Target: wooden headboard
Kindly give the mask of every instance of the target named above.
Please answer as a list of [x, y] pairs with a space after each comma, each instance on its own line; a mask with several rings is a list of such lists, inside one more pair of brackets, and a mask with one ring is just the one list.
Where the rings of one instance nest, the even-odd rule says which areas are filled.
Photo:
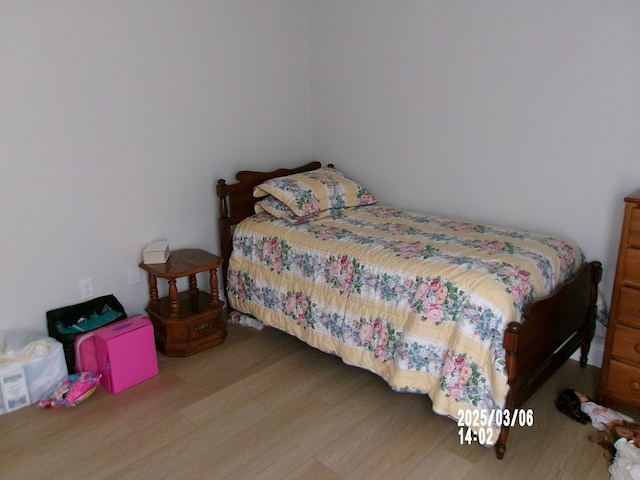
[[234, 227], [245, 218], [254, 214], [254, 205], [259, 199], [253, 197], [253, 188], [269, 179], [314, 170], [321, 167], [321, 162], [311, 162], [299, 167], [293, 168], [282, 168], [268, 172], [252, 171], [239, 171], [236, 175], [237, 183], [229, 184], [223, 179], [218, 180], [216, 190], [219, 201], [219, 234], [221, 255], [223, 259], [222, 271], [224, 291], [226, 295], [228, 265], [232, 250], [232, 238]]

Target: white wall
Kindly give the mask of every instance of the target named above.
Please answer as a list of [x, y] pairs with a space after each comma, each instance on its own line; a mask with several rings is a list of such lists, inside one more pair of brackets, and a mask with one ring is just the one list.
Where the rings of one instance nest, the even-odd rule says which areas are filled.
[[295, 164], [311, 156], [310, 132], [308, 6], [298, 0], [113, 0], [93, 3], [79, 0], [0, 0], [0, 243], [2, 258], [0, 281], [0, 329], [23, 327], [46, 332], [45, 311], [81, 301], [78, 280], [92, 277], [96, 295], [115, 293], [130, 314], [142, 311], [148, 300], [146, 281], [130, 286], [126, 268], [137, 265], [146, 242], [167, 238], [173, 248], [196, 247], [217, 251], [217, 206], [214, 187], [217, 178], [229, 178], [238, 167]]
[[129, 286], [127, 268], [138, 264], [142, 247], [149, 241], [166, 237], [174, 248], [192, 246], [218, 251], [214, 182], [240, 168], [294, 164], [313, 158], [334, 163], [375, 191], [386, 202], [467, 218], [564, 234], [582, 244], [588, 257], [605, 262], [605, 293], [609, 295], [622, 215], [622, 196], [640, 186], [640, 2], [633, 0], [451, 1], [405, 0], [113, 0], [105, 3], [76, 0], [0, 0], [0, 246], [4, 255], [0, 289], [0, 329], [22, 326], [45, 331], [44, 314], [48, 309], [81, 301], [78, 280], [92, 276], [97, 294], [115, 293], [131, 314], [142, 310], [147, 302], [146, 282]]
[[311, 0], [312, 115], [314, 157], [335, 163], [389, 203], [487, 222], [512, 225], [564, 235], [579, 242], [589, 259], [599, 259], [605, 264], [604, 292], [610, 296], [625, 195], [640, 187], [640, 1], [552, 0], [517, 2], [511, 0], [455, 1], [399, 0]]

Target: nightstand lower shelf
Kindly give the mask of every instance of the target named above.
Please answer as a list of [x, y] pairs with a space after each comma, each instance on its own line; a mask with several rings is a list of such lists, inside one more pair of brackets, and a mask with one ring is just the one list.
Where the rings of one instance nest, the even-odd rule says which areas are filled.
[[160, 352], [168, 356], [187, 356], [207, 349], [224, 342], [227, 334], [226, 325], [222, 317], [222, 300], [217, 307], [211, 307], [211, 297], [208, 293], [200, 291], [194, 301], [190, 292], [181, 292], [178, 299], [180, 312], [186, 312], [179, 317], [171, 318], [170, 313], [169, 297], [160, 298], [157, 310], [150, 307], [146, 308], [154, 327], [156, 346]]

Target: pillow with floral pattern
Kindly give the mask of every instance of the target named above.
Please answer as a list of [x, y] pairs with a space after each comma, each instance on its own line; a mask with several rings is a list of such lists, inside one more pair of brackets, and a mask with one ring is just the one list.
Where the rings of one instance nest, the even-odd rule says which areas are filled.
[[254, 197], [259, 198], [271, 195], [281, 202], [299, 217], [303, 217], [327, 210], [333, 210], [351, 207], [362, 206], [377, 203], [377, 198], [361, 185], [349, 179], [341, 172], [334, 168], [325, 167], [311, 171], [270, 179], [255, 187], [253, 193]]
[[285, 204], [271, 195], [270, 195], [255, 204], [254, 208], [255, 214], [262, 214], [266, 213], [274, 217], [285, 220], [291, 223], [299, 224], [303, 223], [307, 223], [314, 220], [338, 215], [342, 209], [329, 209], [304, 216], [298, 216]]

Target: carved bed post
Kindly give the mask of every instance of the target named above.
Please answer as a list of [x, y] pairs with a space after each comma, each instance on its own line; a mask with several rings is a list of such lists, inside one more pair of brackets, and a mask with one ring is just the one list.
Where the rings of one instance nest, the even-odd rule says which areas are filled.
[[[512, 411], [515, 403], [515, 396], [514, 387], [517, 379], [518, 343], [519, 336], [522, 331], [522, 325], [517, 322], [511, 322], [507, 327], [504, 338], [503, 343], [506, 353], [505, 361], [508, 375], [508, 382], [510, 389], [505, 405], [505, 409]], [[509, 432], [509, 427], [503, 425], [500, 432], [498, 439], [495, 446], [496, 452], [497, 459], [503, 459], [506, 449], [506, 444]]]
[[595, 329], [597, 314], [598, 285], [601, 280], [602, 274], [602, 264], [596, 260], [591, 263], [591, 286], [589, 300], [586, 337], [581, 347], [581, 352], [580, 363], [581, 367], [586, 367], [590, 348], [590, 345], [595, 333]]
[[[226, 198], [226, 194], [220, 198], [219, 211], [220, 217], [228, 217], [228, 207]], [[226, 182], [224, 179], [220, 179], [218, 182], [219, 187], [217, 187], [219, 192], [223, 191], [226, 186]]]
[[228, 263], [232, 250], [231, 226], [227, 201], [227, 186], [224, 179], [220, 179], [217, 184], [217, 194], [219, 198], [219, 232], [221, 255], [224, 260], [221, 266], [221, 273], [223, 284], [223, 289], [226, 296], [227, 289], [227, 281]]

